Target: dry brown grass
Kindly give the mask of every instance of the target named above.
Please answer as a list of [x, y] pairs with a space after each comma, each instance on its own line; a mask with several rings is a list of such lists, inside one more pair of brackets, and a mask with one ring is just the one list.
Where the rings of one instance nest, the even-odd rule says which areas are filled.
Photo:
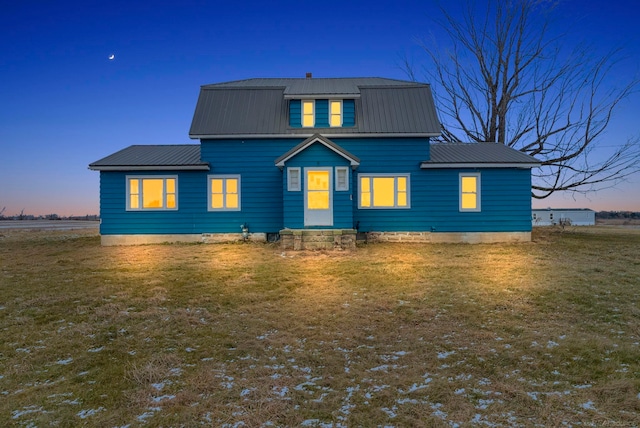
[[638, 255], [640, 231], [599, 228], [535, 229], [533, 243], [480, 245], [364, 245], [354, 252], [282, 252], [277, 246], [252, 244], [101, 247], [96, 232], [4, 232], [0, 240], [0, 419], [16, 426], [141, 426], [439, 426], [462, 425], [514, 426], [605, 425], [634, 426], [640, 425], [640, 262]]

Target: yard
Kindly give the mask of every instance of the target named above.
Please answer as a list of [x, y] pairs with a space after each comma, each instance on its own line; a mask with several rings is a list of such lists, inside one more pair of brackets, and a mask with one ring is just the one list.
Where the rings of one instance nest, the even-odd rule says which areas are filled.
[[281, 426], [563, 426], [639, 426], [640, 417], [640, 230], [595, 227], [560, 230], [548, 228], [535, 229], [533, 243], [480, 245], [368, 244], [352, 252], [283, 252], [273, 244], [101, 246], [96, 231], [1, 231], [0, 238], [0, 420], [14, 426]]

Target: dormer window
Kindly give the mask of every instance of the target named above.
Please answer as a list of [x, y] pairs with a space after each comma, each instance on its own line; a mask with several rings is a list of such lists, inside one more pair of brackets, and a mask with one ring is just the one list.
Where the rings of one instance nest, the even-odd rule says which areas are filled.
[[315, 123], [315, 104], [313, 100], [303, 100], [302, 103], [302, 127], [313, 127]]
[[330, 127], [341, 127], [343, 122], [342, 117], [342, 100], [332, 100], [329, 102], [330, 112]]

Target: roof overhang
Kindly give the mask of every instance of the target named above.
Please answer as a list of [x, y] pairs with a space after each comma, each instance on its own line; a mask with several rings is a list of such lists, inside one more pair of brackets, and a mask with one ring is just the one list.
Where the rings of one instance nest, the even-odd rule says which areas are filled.
[[283, 169], [287, 161], [308, 148], [315, 143], [319, 143], [323, 145], [349, 161], [352, 169], [356, 169], [360, 164], [360, 159], [347, 151], [335, 143], [319, 134], [315, 134], [299, 144], [277, 159], [275, 160], [275, 164], [278, 168]]
[[513, 168], [528, 169], [540, 166], [540, 163], [461, 163], [435, 163], [426, 161], [421, 163], [420, 168], [423, 169], [438, 169], [471, 168]]
[[335, 100], [350, 99], [356, 99], [361, 97], [360, 93], [350, 93], [328, 94], [320, 94], [316, 93], [312, 94], [286, 94], [285, 92], [284, 99], [298, 99], [302, 100], [321, 99]]
[[[188, 138], [193, 139], [245, 139], [278, 138], [309, 138], [320, 134], [304, 133], [288, 133], [286, 134], [190, 134]], [[371, 138], [375, 137], [394, 138], [425, 138], [438, 137], [442, 133], [355, 133], [344, 133], [328, 134], [332, 138]]]
[[103, 166], [89, 165], [89, 170], [104, 171], [169, 171], [192, 170], [210, 170], [209, 165], [181, 165], [177, 166], [165, 165], [160, 166], [146, 165], [143, 166], [139, 165], [138, 166], [132, 165], [119, 165]]

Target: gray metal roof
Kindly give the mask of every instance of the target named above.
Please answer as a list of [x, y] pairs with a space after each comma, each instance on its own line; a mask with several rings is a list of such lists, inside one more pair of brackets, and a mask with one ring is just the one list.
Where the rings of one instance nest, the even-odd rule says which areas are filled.
[[156, 170], [209, 170], [209, 164], [200, 160], [200, 144], [189, 144], [187, 145], [133, 145], [126, 148], [90, 164], [88, 168], [94, 170], [117, 171]]
[[430, 145], [430, 160], [421, 163], [421, 168], [425, 169], [430, 168], [487, 167], [513, 167], [528, 168], [540, 166], [540, 162], [535, 158], [524, 153], [504, 145], [496, 143], [440, 143]]
[[[393, 135], [426, 137], [440, 135], [440, 126], [429, 84], [380, 78], [314, 78], [306, 79], [284, 78], [258, 78], [202, 86], [198, 100], [189, 134], [191, 138], [274, 137], [308, 137], [317, 133], [334, 137], [341, 136]], [[356, 122], [355, 127], [315, 128], [290, 128], [288, 120], [288, 99], [340, 97], [355, 100]]]

